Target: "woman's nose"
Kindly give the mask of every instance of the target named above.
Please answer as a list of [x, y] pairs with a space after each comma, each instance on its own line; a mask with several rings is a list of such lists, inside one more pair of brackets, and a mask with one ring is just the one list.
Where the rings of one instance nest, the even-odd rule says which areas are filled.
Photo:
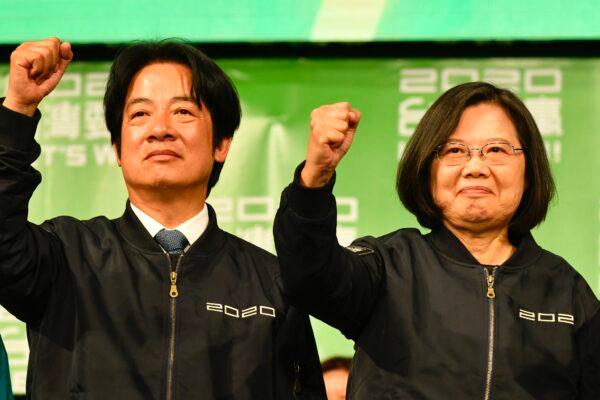
[[478, 150], [471, 150], [471, 156], [464, 165], [462, 172], [463, 176], [469, 176], [478, 177], [483, 175], [485, 176], [489, 175], [489, 167], [487, 163], [486, 163]]

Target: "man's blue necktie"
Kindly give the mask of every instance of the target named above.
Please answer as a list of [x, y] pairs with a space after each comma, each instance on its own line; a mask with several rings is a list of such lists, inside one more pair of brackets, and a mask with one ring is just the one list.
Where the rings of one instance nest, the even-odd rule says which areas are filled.
[[189, 243], [185, 236], [181, 232], [177, 230], [173, 230], [161, 229], [154, 237], [161, 247], [168, 253], [174, 255], [182, 254], [189, 244]]

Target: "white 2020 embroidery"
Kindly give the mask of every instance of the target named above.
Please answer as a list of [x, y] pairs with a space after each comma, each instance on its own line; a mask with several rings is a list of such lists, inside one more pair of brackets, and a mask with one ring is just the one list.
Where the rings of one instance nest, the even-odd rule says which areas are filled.
[[572, 325], [574, 325], [574, 316], [570, 314], [560, 313], [538, 313], [522, 309], [519, 309], [519, 317], [526, 320], [538, 322], [549, 323], [562, 323]]
[[246, 318], [257, 315], [261, 315], [273, 318], [275, 318], [276, 313], [274, 308], [266, 306], [254, 306], [243, 309], [240, 309], [227, 305], [216, 303], [206, 302], [206, 309], [209, 311], [222, 313], [230, 317], [237, 318]]

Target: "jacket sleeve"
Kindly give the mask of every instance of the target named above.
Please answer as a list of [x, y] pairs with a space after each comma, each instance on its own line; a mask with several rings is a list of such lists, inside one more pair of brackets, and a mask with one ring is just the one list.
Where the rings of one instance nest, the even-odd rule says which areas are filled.
[[340, 330], [348, 338], [357, 339], [368, 320], [382, 286], [383, 270], [380, 251], [374, 243], [355, 246], [355, 253], [339, 245], [336, 236], [336, 203], [332, 192], [334, 180], [321, 189], [308, 189], [298, 185], [302, 164], [296, 170], [295, 181], [284, 190], [274, 224], [275, 244], [282, 272], [284, 291], [292, 304]]
[[316, 344], [308, 315], [301, 312], [293, 306], [288, 306], [284, 320], [277, 333], [275, 342], [276, 372], [280, 378], [276, 380], [277, 388], [277, 399], [314, 400], [322, 400], [327, 398]]
[[579, 386], [579, 392], [577, 400], [593, 400], [600, 399], [600, 304], [591, 289], [582, 278], [579, 282], [578, 295], [577, 302], [582, 315], [588, 316], [585, 323], [576, 331], [575, 338], [581, 371], [581, 378]]
[[31, 118], [15, 112], [0, 105], [0, 304], [19, 319], [26, 322], [34, 322], [42, 316], [45, 304], [52, 284], [55, 268], [58, 263], [60, 243], [52, 234], [35, 225], [28, 223], [28, 203], [35, 189], [41, 180], [40, 174], [30, 164], [40, 155], [40, 146], [34, 141], [34, 133], [40, 117], [39, 111]]

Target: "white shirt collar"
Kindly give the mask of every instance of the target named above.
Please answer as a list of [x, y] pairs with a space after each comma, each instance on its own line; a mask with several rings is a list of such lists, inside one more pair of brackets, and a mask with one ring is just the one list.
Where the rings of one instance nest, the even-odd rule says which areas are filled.
[[[186, 238], [191, 246], [204, 232], [206, 230], [209, 220], [206, 204], [200, 213], [187, 220], [175, 228], [181, 232]], [[170, 229], [165, 227], [160, 223], [130, 202], [130, 205], [132, 210], [149, 233], [153, 238], [161, 229]]]

